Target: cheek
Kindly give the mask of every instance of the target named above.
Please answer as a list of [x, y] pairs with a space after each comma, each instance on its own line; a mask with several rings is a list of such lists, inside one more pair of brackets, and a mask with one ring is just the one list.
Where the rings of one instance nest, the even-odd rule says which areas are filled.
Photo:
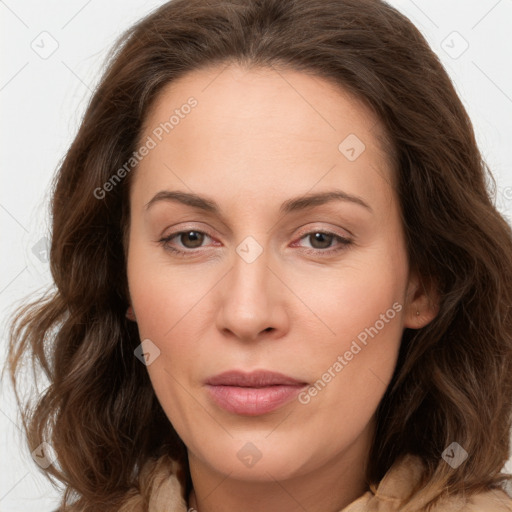
[[128, 254], [127, 271], [131, 302], [136, 313], [140, 336], [162, 340], [171, 336], [181, 323], [182, 319], [194, 313], [194, 309], [209, 288], [209, 281], [210, 273], [206, 269], [197, 267], [198, 271], [193, 271], [188, 268], [189, 264], [175, 265], [169, 264], [168, 257], [164, 250], [138, 243], [134, 234], [134, 242], [131, 246]]
[[378, 405], [393, 374], [403, 332], [404, 295], [407, 281], [407, 260], [403, 249], [399, 243], [394, 248], [387, 244], [363, 254], [359, 252], [349, 265], [345, 266], [336, 274], [315, 275], [303, 280], [302, 292], [307, 299], [308, 307], [316, 314], [311, 324], [308, 337], [315, 340], [314, 346], [304, 346], [303, 351], [314, 368], [315, 383], [302, 397], [302, 403], [316, 402], [337, 414], [344, 415], [349, 410], [354, 411], [352, 425], [356, 427], [359, 420], [366, 421]]
[[[341, 349], [344, 343], [356, 337], [362, 332], [376, 323], [381, 327], [380, 316], [385, 314], [386, 331], [392, 324], [397, 327], [394, 332], [401, 332], [401, 316], [396, 309], [403, 309], [404, 292], [406, 287], [407, 263], [402, 253], [396, 251], [385, 256], [383, 251], [376, 250], [363, 255], [355, 254], [351, 261], [347, 257], [347, 264], [337, 271], [304, 273], [299, 280], [295, 275], [295, 289], [308, 308], [307, 312], [297, 309], [300, 315], [295, 319], [299, 325], [302, 317], [310, 318], [318, 333], [324, 334], [317, 337], [324, 346]], [[394, 303], [402, 307], [393, 308]]]
[[157, 264], [153, 256], [135, 246], [128, 256], [128, 279], [132, 304], [136, 313], [140, 340], [150, 339], [158, 348], [159, 353], [152, 363], [146, 367], [155, 393], [173, 426], [182, 434], [188, 427], [183, 424], [183, 419], [198, 413], [194, 409], [195, 404], [186, 390], [192, 389], [193, 379], [191, 372], [197, 365], [197, 360], [200, 355], [196, 353], [196, 344], [191, 341], [197, 338], [197, 322], [193, 321], [200, 298], [204, 293], [190, 281], [190, 271], [187, 278], [179, 268], [171, 268], [161, 262]]

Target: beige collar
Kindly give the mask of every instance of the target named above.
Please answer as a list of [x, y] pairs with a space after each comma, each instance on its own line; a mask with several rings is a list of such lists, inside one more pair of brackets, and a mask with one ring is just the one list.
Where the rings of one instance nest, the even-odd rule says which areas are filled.
[[[118, 512], [190, 512], [184, 494], [184, 472], [179, 463], [171, 458], [164, 456], [147, 464], [143, 469], [140, 476], [140, 489], [133, 491]], [[429, 498], [428, 494], [422, 503], [416, 503], [414, 508], [405, 507], [399, 508], [401, 500], [409, 495], [420, 480], [423, 469], [421, 459], [412, 455], [408, 455], [390, 469], [378, 485], [372, 488], [339, 512], [418, 512], [423, 510], [423, 505]], [[512, 500], [504, 491], [491, 490], [486, 492], [467, 497], [458, 496], [447, 498], [440, 502], [431, 512], [512, 512]]]

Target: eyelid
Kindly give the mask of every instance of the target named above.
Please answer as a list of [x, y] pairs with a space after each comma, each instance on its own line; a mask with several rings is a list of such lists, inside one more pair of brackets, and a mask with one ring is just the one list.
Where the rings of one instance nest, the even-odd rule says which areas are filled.
[[167, 228], [163, 231], [159, 238], [161, 240], [170, 238], [175, 236], [181, 234], [192, 231], [205, 234], [209, 236], [209, 237], [213, 239], [215, 238], [211, 232], [209, 228], [205, 228], [202, 226], [197, 224], [193, 224], [193, 223], [189, 225], [185, 223], [184, 225], [179, 224], [179, 229], [174, 230], [165, 236], [164, 234], [167, 230]]
[[[336, 230], [336, 228], [326, 228], [322, 226], [316, 226], [314, 225], [308, 228], [304, 227], [299, 227], [299, 238], [303, 236], [312, 232], [322, 232], [339, 236], [339, 237], [347, 239], [348, 238], [355, 238], [355, 236], [349, 229], [343, 228], [344, 233], [341, 233]], [[200, 227], [196, 225], [186, 225], [182, 227], [178, 230], [173, 232], [166, 236], [162, 234], [159, 238], [166, 238], [189, 231], [195, 231], [206, 234], [211, 238], [215, 238], [211, 233], [209, 229]]]
[[304, 235], [313, 233], [314, 232], [321, 232], [338, 236], [344, 239], [348, 239], [352, 240], [354, 238], [354, 234], [347, 229], [342, 230], [346, 233], [339, 232], [339, 228], [328, 228], [321, 226], [316, 226], [315, 225], [299, 230], [299, 238], [302, 238]]
[[[338, 253], [342, 251], [354, 243], [353, 235], [346, 236], [337, 232], [336, 230], [313, 226], [308, 228], [303, 228], [298, 236], [292, 244], [294, 246], [304, 238], [315, 233], [322, 233], [333, 237], [334, 241], [338, 242], [334, 247], [330, 247], [323, 249], [319, 249], [303, 247], [302, 251], [308, 254], [312, 254], [321, 257], [326, 257]], [[166, 250], [180, 257], [192, 257], [196, 256], [198, 252], [209, 248], [201, 246], [193, 249], [183, 248], [183, 249], [174, 247], [170, 244], [170, 240], [181, 235], [192, 231], [198, 233], [205, 235], [215, 241], [215, 237], [210, 234], [209, 230], [199, 229], [193, 226], [188, 226], [172, 232], [166, 236], [162, 236], [157, 242]]]
[[313, 234], [318, 233], [324, 234], [333, 237], [333, 241], [337, 241], [337, 244], [332, 247], [329, 247], [325, 249], [317, 249], [310, 247], [302, 247], [303, 252], [320, 257], [327, 257], [335, 255], [345, 250], [349, 246], [354, 244], [353, 238], [338, 234], [338, 233], [332, 230], [317, 228], [313, 228], [305, 231], [292, 244], [292, 246], [296, 246], [303, 239]]
[[[212, 240], [216, 240], [214, 236], [204, 229], [200, 229], [192, 227], [185, 227], [175, 231], [174, 231], [165, 236], [161, 236], [158, 242], [162, 243], [163, 242], [168, 242], [172, 239], [186, 233], [190, 232], [194, 232], [198, 233], [203, 234], [212, 239]], [[186, 249], [186, 252], [193, 253], [196, 249]], [[197, 249], [204, 249], [204, 247], [198, 247]]]

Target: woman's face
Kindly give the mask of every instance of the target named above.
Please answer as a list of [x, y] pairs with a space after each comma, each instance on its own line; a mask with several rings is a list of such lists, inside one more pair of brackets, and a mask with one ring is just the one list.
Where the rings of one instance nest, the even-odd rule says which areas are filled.
[[383, 134], [380, 124], [370, 111], [348, 94], [323, 80], [298, 72], [269, 69], [244, 69], [234, 65], [195, 71], [172, 83], [161, 93], [147, 117], [140, 143], [148, 148], [133, 177], [128, 257], [129, 289], [149, 373], [156, 394], [170, 421], [188, 448], [191, 462], [237, 478], [259, 480], [297, 476], [341, 460], [358, 460], [367, 453], [372, 433], [374, 414], [393, 373], [404, 327], [419, 328], [429, 319], [424, 307], [416, 279], [410, 276], [391, 165], [379, 139]]

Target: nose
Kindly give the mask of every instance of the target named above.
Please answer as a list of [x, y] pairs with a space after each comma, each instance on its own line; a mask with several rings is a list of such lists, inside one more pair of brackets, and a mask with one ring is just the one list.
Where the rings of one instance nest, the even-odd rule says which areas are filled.
[[230, 336], [243, 341], [254, 341], [262, 338], [279, 337], [287, 330], [289, 321], [287, 313], [287, 288], [278, 277], [278, 272], [269, 266], [270, 260], [267, 252], [263, 251], [254, 261], [246, 259], [235, 252], [233, 266], [223, 280], [220, 289], [219, 305], [217, 319], [217, 328], [226, 336]]

